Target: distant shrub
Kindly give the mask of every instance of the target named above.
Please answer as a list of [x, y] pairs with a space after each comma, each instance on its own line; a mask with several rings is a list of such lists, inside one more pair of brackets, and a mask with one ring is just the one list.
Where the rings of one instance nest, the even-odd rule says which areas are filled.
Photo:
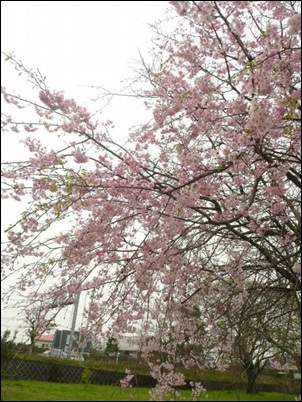
[[15, 340], [17, 333], [18, 332], [15, 332], [12, 339], [9, 339], [11, 335], [11, 331], [6, 329], [1, 337], [1, 361], [4, 361], [9, 360], [13, 358], [16, 352], [16, 347]]
[[91, 370], [87, 367], [85, 367], [82, 374], [81, 378], [81, 382], [85, 384], [91, 383], [90, 382], [90, 378], [92, 374]]

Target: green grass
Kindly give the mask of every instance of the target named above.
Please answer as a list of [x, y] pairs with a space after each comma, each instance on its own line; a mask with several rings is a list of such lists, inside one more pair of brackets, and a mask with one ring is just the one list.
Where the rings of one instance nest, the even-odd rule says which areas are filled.
[[[47, 382], [42, 382], [30, 380], [1, 380], [1, 401], [148, 401], [150, 398], [147, 388], [125, 388], [109, 386], [86, 384], [71, 384]], [[248, 395], [241, 391], [209, 391], [207, 400], [204, 395], [199, 400], [218, 401], [294, 401], [295, 396], [291, 395], [274, 393], [260, 393], [256, 395]], [[184, 391], [182, 400], [192, 401], [189, 391]]]

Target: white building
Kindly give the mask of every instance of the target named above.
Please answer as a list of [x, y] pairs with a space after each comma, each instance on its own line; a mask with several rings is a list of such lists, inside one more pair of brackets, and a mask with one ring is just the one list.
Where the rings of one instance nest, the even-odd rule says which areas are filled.
[[47, 349], [51, 349], [54, 337], [54, 335], [40, 335], [42, 336], [38, 336], [35, 340], [35, 346], [39, 347], [40, 348]]

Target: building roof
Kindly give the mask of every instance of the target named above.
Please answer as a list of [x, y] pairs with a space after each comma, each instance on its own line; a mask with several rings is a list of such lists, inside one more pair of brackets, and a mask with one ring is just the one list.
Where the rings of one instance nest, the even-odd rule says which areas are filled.
[[42, 335], [40, 336], [39, 336], [34, 340], [39, 341], [52, 342], [54, 338], [54, 335]]

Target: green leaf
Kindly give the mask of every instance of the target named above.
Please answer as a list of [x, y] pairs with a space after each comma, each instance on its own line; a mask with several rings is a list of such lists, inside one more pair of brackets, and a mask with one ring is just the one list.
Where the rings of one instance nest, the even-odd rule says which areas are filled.
[[224, 168], [224, 164], [220, 163], [217, 168], [218, 173], [219, 172], [223, 170]]

